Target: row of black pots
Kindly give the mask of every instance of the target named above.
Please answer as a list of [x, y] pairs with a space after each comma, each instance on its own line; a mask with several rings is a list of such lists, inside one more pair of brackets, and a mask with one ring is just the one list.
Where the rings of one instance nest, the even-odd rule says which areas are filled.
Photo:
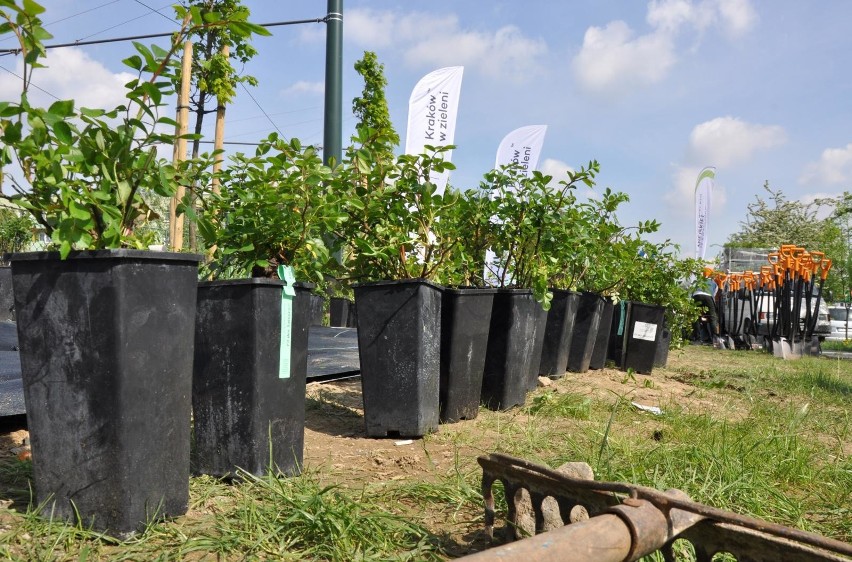
[[664, 322], [664, 309], [659, 306], [623, 301], [618, 304], [609, 299], [590, 292], [578, 293], [554, 289], [541, 359], [540, 374], [554, 378], [561, 377], [566, 371], [582, 373], [590, 369], [602, 369], [608, 361], [613, 361], [618, 368], [649, 374], [654, 366], [665, 366], [671, 336]]
[[[197, 284], [198, 255], [129, 250], [78, 252], [65, 261], [50, 253], [17, 254], [11, 262], [23, 381], [34, 463], [33, 476], [37, 503], [54, 516], [120, 535], [131, 533], [152, 518], [181, 515], [187, 510], [190, 463], [190, 402], [195, 412], [195, 471], [219, 476], [233, 476], [237, 466], [256, 474], [276, 468], [287, 474], [297, 474], [302, 461], [307, 337], [311, 306], [309, 286], [298, 287], [294, 301], [289, 371], [280, 368], [282, 283], [263, 279]], [[548, 318], [528, 289], [448, 290], [426, 281], [367, 283], [355, 287], [365, 417], [367, 436], [417, 436], [436, 430], [439, 422], [475, 418], [480, 400], [491, 408], [504, 409], [523, 404], [527, 392], [535, 386], [547, 343]], [[573, 345], [587, 336], [576, 329], [585, 322], [581, 296], [575, 315]], [[577, 345], [585, 355], [596, 347], [587, 341]]]
[[256, 475], [270, 469], [297, 475], [302, 464], [308, 327], [310, 312], [310, 286], [296, 284], [290, 339], [290, 370], [279, 368], [283, 282], [263, 279], [197, 283], [198, 255], [130, 250], [106, 250], [74, 253], [64, 261], [54, 253], [39, 252], [13, 255], [11, 264], [23, 384], [33, 459], [34, 500], [46, 514], [121, 536], [130, 535], [152, 519], [181, 515], [187, 511], [190, 468], [190, 429], [194, 426], [193, 471], [218, 476], [234, 476], [238, 467]]
[[476, 417], [480, 403], [492, 409], [507, 409], [524, 403], [527, 392], [536, 386], [548, 315], [535, 300], [530, 289], [507, 289], [445, 288], [425, 280], [408, 280], [359, 284], [354, 287], [358, 322], [359, 350], [366, 432], [370, 437], [419, 436], [437, 430], [438, 425]]

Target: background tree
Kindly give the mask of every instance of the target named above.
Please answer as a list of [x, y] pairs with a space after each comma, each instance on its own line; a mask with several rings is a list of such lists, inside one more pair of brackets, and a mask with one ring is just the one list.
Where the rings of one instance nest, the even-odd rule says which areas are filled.
[[6, 253], [10, 253], [24, 251], [33, 240], [35, 226], [30, 216], [9, 208], [0, 208], [0, 261]]
[[400, 139], [391, 121], [385, 94], [387, 83], [384, 73], [384, 65], [378, 62], [375, 52], [365, 51], [363, 57], [355, 63], [354, 68], [363, 79], [364, 85], [361, 96], [353, 99], [352, 110], [358, 121], [356, 128], [369, 130], [368, 141], [372, 146], [374, 153], [374, 157], [385, 161], [392, 160], [394, 149], [400, 144]]
[[[251, 11], [239, 0], [190, 0], [184, 4], [189, 9], [198, 10], [205, 21], [212, 19], [232, 21], [238, 25], [217, 26], [201, 29], [190, 37], [193, 43], [192, 75], [190, 101], [190, 110], [194, 115], [194, 125], [190, 130], [195, 135], [192, 141], [192, 159], [198, 158], [200, 152], [201, 134], [205, 116], [222, 108], [234, 98], [238, 84], [258, 85], [255, 76], [240, 73], [234, 64], [244, 65], [258, 53], [250, 42], [252, 31], [259, 35], [270, 35], [265, 29], [261, 31], [240, 26], [238, 22], [247, 22]], [[197, 249], [195, 223], [189, 223], [190, 248]], [[180, 75], [175, 82], [179, 85]], [[215, 102], [211, 108], [211, 101]]]
[[836, 199], [835, 211], [833, 217], [841, 231], [844, 244], [844, 251], [837, 263], [837, 276], [841, 278], [843, 293], [834, 293], [834, 297], [839, 300], [846, 298], [852, 298], [852, 192], [844, 192], [841, 196]]
[[756, 200], [747, 206], [748, 212], [746, 219], [740, 223], [740, 230], [729, 237], [725, 248], [757, 248], [776, 249], [783, 244], [793, 244], [811, 250], [821, 251], [833, 261], [834, 266], [824, 286], [836, 297], [848, 291], [849, 273], [849, 235], [841, 227], [841, 219], [849, 214], [842, 198], [819, 199], [809, 203], [789, 200], [780, 189], [774, 191], [766, 181], [764, 188], [768, 195], [763, 198], [756, 196]]

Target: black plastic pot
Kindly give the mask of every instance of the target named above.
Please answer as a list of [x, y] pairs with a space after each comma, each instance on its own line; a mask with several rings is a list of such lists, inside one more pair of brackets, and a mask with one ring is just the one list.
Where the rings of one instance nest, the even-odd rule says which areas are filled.
[[154, 518], [185, 514], [188, 504], [190, 437], [190, 405], [198, 255], [134, 250], [103, 250], [73, 253], [64, 261], [57, 253], [37, 252], [11, 255], [11, 259], [23, 383], [33, 460], [34, 500], [48, 516], [82, 524], [124, 537]]
[[596, 342], [604, 299], [595, 293], [587, 292], [581, 292], [579, 300], [574, 325], [574, 329], [569, 350], [567, 370], [572, 372], [583, 373], [588, 370], [592, 358], [592, 354]]
[[529, 375], [532, 365], [535, 326], [537, 310], [541, 306], [535, 301], [531, 290], [523, 289], [498, 289], [494, 297], [482, 384], [482, 403], [492, 410], [504, 410], [524, 403], [528, 387]]
[[293, 299], [290, 344], [290, 370], [284, 374], [280, 372], [282, 289], [285, 283], [279, 280], [254, 278], [199, 283], [193, 385], [194, 439], [194, 473], [233, 478], [239, 468], [256, 475], [279, 471], [286, 475], [297, 475], [301, 472], [304, 444], [304, 424], [308, 329], [311, 307], [310, 285], [296, 284], [296, 295]]
[[330, 327], [357, 327], [356, 308], [352, 300], [340, 297], [334, 297], [330, 299], [329, 309], [330, 321]]
[[12, 276], [11, 267], [5, 266], [0, 267], [0, 321], [15, 321], [14, 306], [14, 301], [12, 283]]
[[530, 368], [528, 378], [528, 391], [534, 390], [537, 387], [540, 374], [540, 366], [545, 336], [548, 313], [541, 305], [540, 303], [536, 302], [535, 313], [535, 317], [533, 327], [534, 331], [532, 336], [534, 344], [530, 361]]
[[477, 416], [479, 408], [483, 373], [495, 289], [461, 288], [443, 290], [441, 330], [440, 411], [440, 423], [448, 423], [473, 419]]
[[554, 378], [562, 377], [566, 371], [568, 356], [579, 297], [579, 293], [564, 290], [552, 289], [553, 297], [550, 310], [547, 317], [545, 333], [539, 370], [542, 375]]
[[607, 358], [615, 363], [617, 367], [621, 368], [623, 364], [624, 347], [625, 335], [627, 331], [628, 323], [628, 319], [631, 302], [622, 300], [614, 306], [609, 342]]
[[324, 299], [321, 295], [311, 294], [310, 297], [310, 326], [322, 326], [324, 317]]
[[589, 366], [590, 369], [601, 369], [605, 366], [608, 353], [611, 326], [613, 319], [614, 305], [611, 299], [604, 298], [601, 310], [599, 326]]
[[358, 284], [354, 286], [358, 325], [357, 329], [366, 433], [370, 437], [408, 436], [415, 437], [437, 430], [439, 421], [439, 393], [442, 289], [436, 284], [423, 280], [406, 280]]
[[662, 326], [664, 315], [664, 307], [632, 302], [629, 308], [626, 336], [623, 346], [623, 359], [621, 367], [626, 370], [631, 369], [639, 373], [650, 374], [653, 368], [658, 342], [662, 332]]
[[666, 367], [671, 339], [671, 334], [664, 316], [661, 335], [658, 342], [655, 355], [653, 367]]

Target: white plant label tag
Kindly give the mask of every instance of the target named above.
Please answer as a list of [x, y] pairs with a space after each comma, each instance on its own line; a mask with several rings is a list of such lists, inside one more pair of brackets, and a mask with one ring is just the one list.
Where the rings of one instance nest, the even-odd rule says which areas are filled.
[[285, 379], [290, 378], [291, 368], [292, 324], [292, 312], [293, 300], [295, 296], [295, 289], [293, 285], [295, 281], [295, 276], [293, 268], [288, 266], [279, 265], [278, 270], [279, 278], [287, 284], [282, 289], [281, 314], [281, 335], [279, 353], [279, 379]]
[[652, 342], [656, 340], [657, 325], [654, 323], [647, 323], [638, 321], [634, 323], [633, 338]]

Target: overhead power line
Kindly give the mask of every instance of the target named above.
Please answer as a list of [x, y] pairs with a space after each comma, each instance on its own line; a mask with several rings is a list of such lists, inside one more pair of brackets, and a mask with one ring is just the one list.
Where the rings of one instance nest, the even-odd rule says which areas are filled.
[[[114, 38], [86, 41], [78, 41], [67, 43], [48, 45], [43, 46], [47, 49], [81, 46], [146, 39], [167, 37], [171, 37], [174, 33], [158, 33], [151, 34]], [[321, 18], [285, 21], [260, 24], [259, 25], [264, 28], [311, 23], [326, 23], [327, 17]], [[0, 55], [19, 54], [21, 50], [20, 48], [15, 48], [11, 49], [0, 49]]]

